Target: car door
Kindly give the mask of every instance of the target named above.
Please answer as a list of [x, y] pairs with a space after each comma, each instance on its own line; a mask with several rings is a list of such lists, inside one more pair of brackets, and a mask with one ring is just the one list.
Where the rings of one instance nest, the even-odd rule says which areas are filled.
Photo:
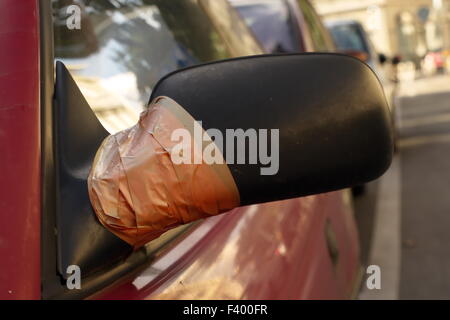
[[[237, 56], [261, 53], [259, 46], [225, 1], [204, 1], [198, 2], [179, 0], [170, 2], [164, 1], [124, 2], [119, 5], [113, 1], [52, 1], [52, 6], [46, 1], [40, 2], [41, 32], [41, 51], [43, 123], [43, 160], [44, 164], [43, 179], [45, 190], [43, 197], [43, 264], [42, 277], [44, 298], [72, 297], [83, 298], [150, 261], [164, 247], [192, 226], [184, 226], [165, 235], [137, 252], [131, 253], [131, 248], [111, 234], [96, 222], [87, 198], [85, 180], [94, 150], [106, 135], [128, 127], [135, 123], [146, 104], [154, 84], [164, 75], [174, 70], [194, 64]], [[83, 284], [82, 289], [71, 291], [66, 288], [67, 268], [72, 265], [80, 266]], [[63, 62], [67, 68], [53, 68], [54, 60]], [[240, 43], [238, 47], [230, 34], [239, 33]], [[52, 85], [56, 79], [55, 90]]]
[[[53, 8], [41, 3], [43, 68], [42, 79], [44, 171], [43, 220], [43, 259], [42, 278], [44, 298], [280, 298], [346, 297], [355, 275], [356, 257], [352, 226], [348, 209], [339, 192], [235, 209], [226, 214], [172, 230], [135, 252], [113, 236], [96, 222], [85, 196], [85, 179], [96, 143], [109, 133], [126, 128], [135, 122], [138, 114], [146, 104], [154, 84], [164, 75], [173, 70], [194, 64], [236, 56], [261, 53], [258, 44], [225, 1], [151, 0], [140, 2], [91, 1], [87, 2], [53, 1]], [[65, 286], [71, 264], [81, 267], [82, 282], [81, 289], [70, 290]], [[321, 228], [328, 223], [323, 212], [331, 209], [338, 212], [333, 219], [338, 219], [347, 227], [339, 232]], [[68, 68], [56, 68], [55, 101], [50, 101], [53, 94], [53, 60], [62, 61]], [[336, 255], [336, 250], [347, 245], [354, 255]], [[74, 20], [69, 26], [68, 21], [79, 13], [80, 29]], [[310, 241], [311, 234], [320, 234], [319, 241]], [[346, 259], [348, 264], [336, 263], [337, 259]]]
[[[209, 298], [242, 299], [308, 299], [347, 298], [355, 295], [359, 282], [359, 247], [349, 191], [345, 190], [331, 193], [285, 201], [239, 208], [228, 214], [227, 220], [217, 221], [211, 219], [204, 223], [214, 225], [213, 235], [201, 228], [178, 243], [172, 250], [186, 256], [185, 264], [180, 265], [180, 261], [173, 259], [173, 254], [164, 255], [150, 267], [135, 277], [132, 281], [118, 286], [115, 293], [110, 292], [97, 297], [108, 298], [124, 297], [117, 292], [126, 292], [136, 294], [143, 298], [172, 299], [205, 299]], [[276, 17], [278, 27], [281, 21], [288, 22], [290, 14], [282, 9], [288, 10], [287, 3], [281, 1], [255, 0], [253, 1], [232, 1], [232, 5], [243, 4], [239, 13], [248, 21], [258, 23], [250, 9], [256, 9], [262, 16], [271, 17], [270, 13], [283, 14], [282, 17]], [[266, 40], [259, 38], [265, 49], [276, 48], [270, 40], [273, 34], [265, 34]], [[334, 46], [329, 42], [325, 42], [328, 51], [334, 51]], [[275, 34], [280, 31], [289, 32], [289, 28], [280, 27], [275, 30]], [[282, 36], [278, 34], [278, 38], [293, 38], [293, 34]], [[194, 246], [193, 239], [203, 238]], [[252, 31], [258, 36], [257, 29], [253, 24]], [[264, 24], [271, 24], [266, 18]], [[321, 39], [327, 37], [326, 33]]]

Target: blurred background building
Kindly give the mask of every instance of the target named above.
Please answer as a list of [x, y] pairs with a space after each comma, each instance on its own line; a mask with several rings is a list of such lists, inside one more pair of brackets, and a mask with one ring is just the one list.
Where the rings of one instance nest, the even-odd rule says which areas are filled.
[[362, 24], [369, 35], [378, 52], [391, 56], [400, 55], [403, 61], [412, 61], [419, 69], [424, 58], [429, 52], [446, 52], [450, 46], [450, 0], [311, 0], [318, 11], [326, 21], [341, 20], [356, 20]]

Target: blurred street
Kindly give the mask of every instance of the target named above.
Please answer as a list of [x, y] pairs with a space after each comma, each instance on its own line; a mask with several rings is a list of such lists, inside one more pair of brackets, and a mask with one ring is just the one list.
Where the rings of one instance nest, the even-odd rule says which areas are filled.
[[450, 243], [450, 198], [446, 195], [450, 194], [450, 180], [448, 176], [450, 171], [450, 78], [446, 76], [437, 76], [430, 79], [419, 79], [413, 83], [404, 85], [401, 92], [400, 109], [401, 120], [400, 124], [401, 196], [402, 211], [401, 215], [402, 249], [400, 288], [400, 298], [405, 299], [431, 298], [442, 299], [450, 299], [450, 257], [448, 243]]
[[360, 298], [391, 299], [450, 299], [450, 293], [450, 229], [450, 198], [446, 195], [450, 194], [450, 77], [446, 75], [436, 75], [429, 78], [421, 78], [414, 80], [403, 79], [398, 92], [397, 109], [398, 150], [394, 164], [382, 178], [368, 186], [365, 194], [356, 199], [355, 207], [360, 228], [363, 256], [366, 264], [379, 264], [382, 271], [382, 289], [362, 293]]

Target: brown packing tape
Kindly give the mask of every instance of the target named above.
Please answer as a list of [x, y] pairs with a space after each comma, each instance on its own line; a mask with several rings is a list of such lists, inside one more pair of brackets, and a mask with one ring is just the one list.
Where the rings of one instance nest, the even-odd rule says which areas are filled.
[[220, 154], [222, 163], [206, 164], [207, 163], [173, 164], [170, 152], [179, 141], [171, 141], [172, 132], [177, 129], [185, 129], [190, 132], [191, 142], [190, 147], [192, 159], [202, 153], [204, 145], [194, 144], [194, 118], [184, 109], [173, 100], [167, 97], [158, 97], [152, 102], [148, 109], [141, 114], [139, 121], [135, 126], [107, 137], [97, 152], [88, 180], [89, 195], [95, 212], [99, 220], [106, 228], [131, 245], [137, 248], [156, 238], [166, 231], [179, 225], [227, 211], [239, 206], [239, 193], [231, 173], [218, 148], [214, 145], [214, 150]]

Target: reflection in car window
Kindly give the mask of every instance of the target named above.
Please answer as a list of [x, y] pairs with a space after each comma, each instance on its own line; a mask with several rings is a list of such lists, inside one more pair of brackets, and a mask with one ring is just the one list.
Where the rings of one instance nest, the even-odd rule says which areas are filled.
[[364, 36], [358, 26], [354, 24], [343, 24], [341, 25], [335, 25], [330, 27], [329, 29], [335, 41], [336, 45], [339, 50], [355, 50], [364, 52], [369, 53], [369, 51], [363, 39]]
[[314, 11], [310, 4], [305, 0], [298, 0], [299, 5], [302, 11], [304, 18], [309, 30], [314, 47], [314, 51], [320, 51], [324, 52], [334, 50], [334, 45], [332, 41], [328, 35], [326, 30], [320, 21], [320, 19]]
[[[135, 124], [139, 113], [148, 101], [153, 87], [161, 77], [174, 70], [194, 64], [230, 57], [228, 49], [204, 12], [194, 0], [87, 0], [83, 1], [63, 0], [53, 0], [55, 58], [65, 63], [87, 100], [106, 129], [113, 133]], [[68, 7], [74, 4], [81, 8], [81, 18], [80, 29], [71, 29], [67, 28]]]
[[298, 34], [295, 30], [287, 3], [283, 0], [269, 1], [265, 0], [249, 1], [232, 0], [231, 2], [248, 25], [264, 48], [267, 53], [272, 53], [295, 52], [300, 50], [299, 43], [300, 43]]

